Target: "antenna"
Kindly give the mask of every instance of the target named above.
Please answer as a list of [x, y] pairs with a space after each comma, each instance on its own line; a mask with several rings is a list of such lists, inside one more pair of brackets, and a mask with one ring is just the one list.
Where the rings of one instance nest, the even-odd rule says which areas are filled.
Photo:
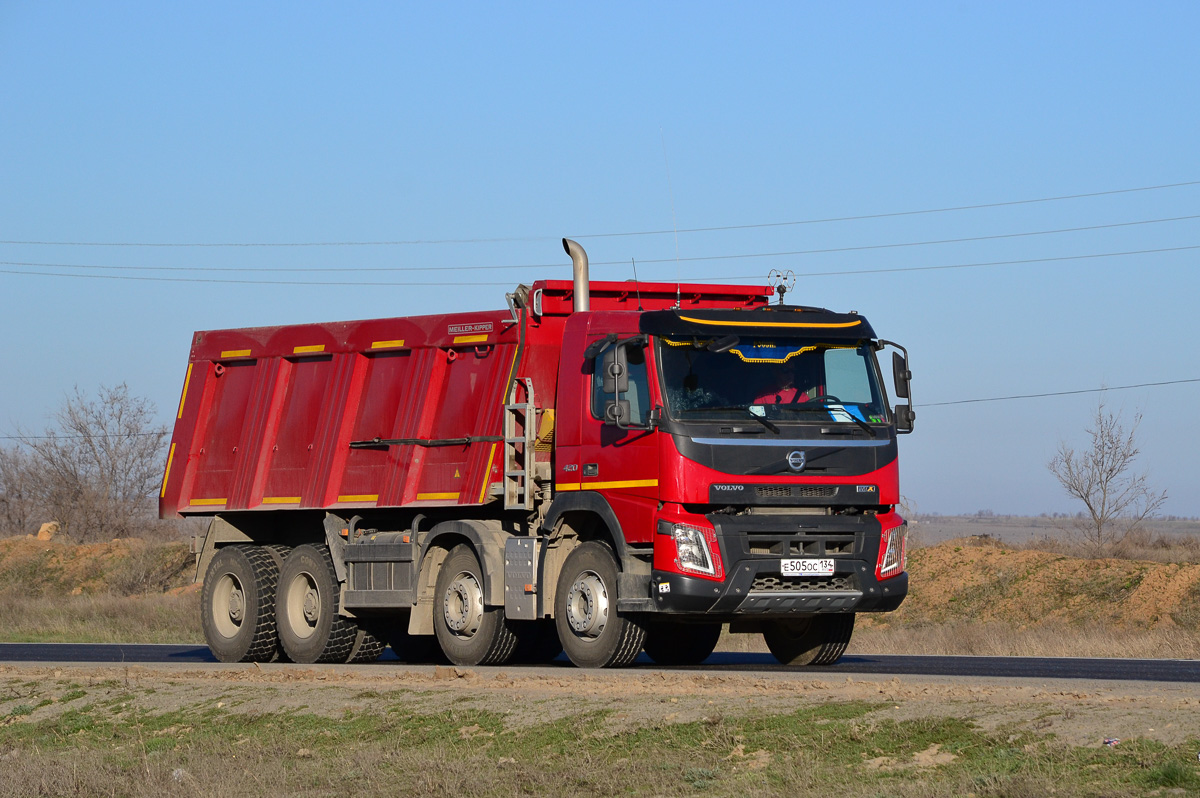
[[636, 272], [636, 258], [631, 258], [633, 270], [635, 286], [635, 291], [637, 296], [638, 306], [638, 312], [643, 311], [640, 295], [640, 286]]
[[774, 286], [779, 298], [778, 304], [782, 305], [786, 294], [794, 288], [795, 280], [795, 273], [791, 270], [781, 271], [777, 269], [772, 269], [769, 273], [767, 277], [768, 282]]
[[660, 126], [660, 136], [662, 143], [670, 198], [677, 270], [677, 294], [675, 308], [678, 309], [681, 305], [680, 297], [681, 289], [681, 269], [679, 257], [679, 248], [678, 231], [673, 194], [673, 189], [671, 181], [665, 136]]

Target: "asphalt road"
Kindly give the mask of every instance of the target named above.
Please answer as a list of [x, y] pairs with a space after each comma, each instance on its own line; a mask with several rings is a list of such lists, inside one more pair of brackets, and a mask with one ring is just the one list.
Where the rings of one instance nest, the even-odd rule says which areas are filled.
[[[822, 675], [849, 674], [947, 676], [987, 678], [1076, 679], [1200, 683], [1200, 660], [1129, 660], [1098, 658], [1048, 658], [880, 655], [846, 655], [835, 666], [804, 669], [784, 668], [768, 654], [746, 653], [714, 653], [699, 670], [732, 672], [804, 671]], [[64, 644], [0, 643], [0, 663], [111, 664], [200, 664], [217, 662], [207, 647], [195, 645], [127, 644]], [[389, 667], [430, 667], [401, 665], [388, 649], [377, 663], [352, 667], [376, 668]], [[659, 668], [643, 654], [633, 668], [641, 670], [654, 670]], [[538, 667], [547, 669], [572, 667], [561, 657], [553, 663]]]

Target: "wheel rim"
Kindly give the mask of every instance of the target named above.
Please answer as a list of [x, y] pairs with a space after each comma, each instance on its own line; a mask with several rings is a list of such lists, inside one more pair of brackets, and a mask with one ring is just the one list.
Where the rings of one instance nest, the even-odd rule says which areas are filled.
[[211, 614], [217, 631], [222, 637], [233, 638], [238, 634], [245, 619], [245, 596], [243, 588], [239, 580], [231, 574], [224, 574], [218, 581], [213, 593]]
[[609, 618], [609, 596], [603, 580], [595, 571], [586, 571], [576, 578], [569, 591], [566, 604], [566, 613], [569, 626], [578, 637], [589, 640], [597, 638], [603, 633]]
[[443, 599], [443, 614], [446, 627], [456, 636], [468, 638], [474, 635], [482, 622], [484, 612], [482, 590], [474, 575], [468, 572], [459, 572], [447, 587]]
[[301, 639], [307, 639], [314, 634], [321, 619], [321, 594], [315, 578], [306, 571], [295, 575], [286, 587], [286, 617], [284, 621], [292, 634]]

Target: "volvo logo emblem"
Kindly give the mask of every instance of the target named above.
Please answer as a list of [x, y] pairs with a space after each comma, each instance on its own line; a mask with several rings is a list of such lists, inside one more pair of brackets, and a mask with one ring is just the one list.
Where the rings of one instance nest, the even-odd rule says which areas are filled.
[[795, 471], [801, 471], [805, 468], [806, 462], [806, 455], [804, 451], [800, 450], [791, 451], [787, 456], [787, 462], [790, 468]]

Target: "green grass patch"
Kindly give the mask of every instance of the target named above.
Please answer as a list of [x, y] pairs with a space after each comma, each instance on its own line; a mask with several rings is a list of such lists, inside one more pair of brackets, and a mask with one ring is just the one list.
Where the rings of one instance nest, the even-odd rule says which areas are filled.
[[122, 695], [86, 705], [77, 700], [52, 718], [34, 719], [30, 702], [8, 709], [14, 720], [2, 729], [6, 747], [20, 752], [12, 761], [35, 764], [60, 791], [150, 795], [186, 778], [191, 790], [203, 794], [330, 794], [517, 795], [606, 794], [635, 795], [731, 795], [947, 796], [1100, 795], [1147, 795], [1158, 789], [1200, 789], [1194, 742], [1176, 748], [1145, 740], [1126, 740], [1117, 748], [1072, 748], [1032, 733], [988, 732], [961, 718], [895, 719], [888, 704], [857, 702], [816, 704], [786, 713], [725, 715], [681, 722], [588, 708], [547, 722], [459, 705], [437, 711], [421, 711], [402, 695], [375, 702], [370, 710], [347, 710], [332, 717], [305, 710], [259, 711], [210, 700], [172, 711], [156, 712], [144, 707], [145, 693], [120, 691]]

